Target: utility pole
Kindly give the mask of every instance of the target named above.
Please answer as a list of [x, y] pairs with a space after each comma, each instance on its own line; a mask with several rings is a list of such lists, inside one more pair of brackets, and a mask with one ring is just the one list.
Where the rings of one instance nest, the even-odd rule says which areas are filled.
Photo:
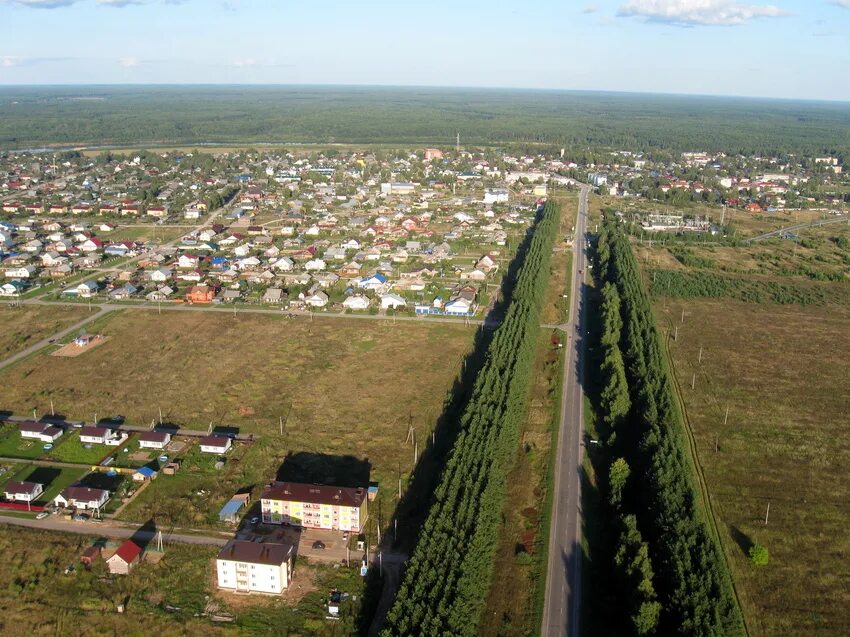
[[283, 433], [283, 421], [282, 416], [279, 416], [279, 420], [280, 434], [282, 437]]
[[724, 426], [727, 424], [728, 420], [729, 410], [729, 406], [727, 405], [726, 407], [724, 419]]
[[678, 339], [678, 327], [679, 326], [675, 327], [674, 336], [674, 340], [677, 341]]
[[51, 398], [50, 402], [51, 412], [51, 416], [55, 417], [55, 413], [53, 399]]
[[691, 385], [692, 391], [695, 387], [695, 378], [696, 374], [694, 373], [692, 377], [692, 383]]
[[161, 426], [163, 423], [163, 419], [161, 407], [158, 408], [159, 412], [159, 422]]
[[703, 349], [704, 348], [700, 347], [699, 352], [698, 359], [698, 363], [701, 364], [701, 361]]
[[768, 524], [770, 508], [770, 502], [768, 502], [766, 512], [764, 524], [766, 525]]
[[681, 321], [679, 321], [683, 324], [684, 322], [685, 310], [686, 309], [682, 308], [681, 317]]

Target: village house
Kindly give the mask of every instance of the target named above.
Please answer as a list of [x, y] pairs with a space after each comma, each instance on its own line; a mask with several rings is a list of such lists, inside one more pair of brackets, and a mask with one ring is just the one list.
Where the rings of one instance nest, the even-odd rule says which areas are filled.
[[261, 506], [263, 523], [281, 524], [352, 532], [359, 533], [367, 520], [367, 494], [364, 488], [335, 487], [291, 482], [275, 482], [268, 485], [261, 495]]
[[142, 554], [142, 550], [136, 543], [131, 540], [126, 540], [113, 555], [106, 560], [107, 567], [111, 574], [117, 574], [128, 575], [133, 568], [139, 563]]
[[25, 421], [18, 424], [18, 428], [22, 437], [40, 440], [45, 443], [53, 443], [63, 434], [63, 430], [57, 427], [45, 423], [29, 421]]
[[226, 436], [216, 435], [209, 435], [201, 438], [199, 442], [201, 452], [205, 453], [222, 454], [226, 452], [230, 449], [232, 443], [230, 438]]
[[103, 507], [109, 499], [110, 495], [108, 490], [79, 486], [72, 486], [64, 488], [54, 499], [53, 502], [57, 507], [73, 507], [84, 510], [99, 509]]
[[121, 437], [109, 428], [93, 426], [84, 426], [79, 431], [80, 442], [86, 444], [106, 444]]
[[43, 492], [43, 485], [37, 482], [19, 481], [10, 480], [4, 487], [4, 497], [10, 501], [15, 501], [34, 502]]
[[171, 440], [171, 433], [160, 431], [148, 431], [138, 435], [137, 439], [139, 443], [139, 447], [143, 449], [163, 449], [168, 445]]
[[233, 539], [228, 542], [218, 554], [216, 561], [217, 585], [219, 589], [250, 593], [279, 594], [290, 585], [294, 547], [290, 544], [267, 542], [255, 542]]

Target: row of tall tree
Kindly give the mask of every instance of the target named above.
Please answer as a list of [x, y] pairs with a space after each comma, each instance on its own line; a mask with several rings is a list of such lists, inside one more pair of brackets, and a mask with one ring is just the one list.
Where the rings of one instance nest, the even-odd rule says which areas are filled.
[[521, 423], [525, 415], [550, 258], [559, 218], [558, 206], [549, 201], [540, 215], [519, 270], [504, 320], [495, 333], [459, 423], [460, 431], [441, 476], [432, 504], [413, 553], [408, 561], [402, 582], [382, 635], [437, 635], [476, 636], [491, 579], [508, 472], [516, 453]]
[[618, 536], [613, 565], [622, 598], [627, 602], [630, 624], [635, 635], [742, 635], [745, 628], [724, 558], [698, 501], [692, 463], [685, 448], [682, 417], [677, 406], [646, 291], [626, 233], [612, 217], [605, 220], [598, 238], [596, 255], [602, 292], [602, 367], [601, 414], [607, 428], [605, 444], [612, 460], [607, 478], [609, 511], [617, 518]]

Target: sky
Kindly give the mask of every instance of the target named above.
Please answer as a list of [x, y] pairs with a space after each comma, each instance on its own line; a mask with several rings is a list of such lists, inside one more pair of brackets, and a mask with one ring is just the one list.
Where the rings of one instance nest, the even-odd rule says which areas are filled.
[[850, 0], [431, 0], [427, 2], [376, 0], [362, 2], [267, 0], [0, 0], [0, 85], [41, 84], [170, 84], [205, 83], [388, 85], [495, 87], [728, 95], [850, 101]]

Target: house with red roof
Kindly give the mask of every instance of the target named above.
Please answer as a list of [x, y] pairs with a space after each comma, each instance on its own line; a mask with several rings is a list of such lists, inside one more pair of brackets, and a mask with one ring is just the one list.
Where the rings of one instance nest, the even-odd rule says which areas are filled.
[[107, 566], [111, 574], [129, 574], [133, 567], [141, 560], [142, 550], [137, 544], [131, 540], [126, 540], [113, 555], [106, 560]]

